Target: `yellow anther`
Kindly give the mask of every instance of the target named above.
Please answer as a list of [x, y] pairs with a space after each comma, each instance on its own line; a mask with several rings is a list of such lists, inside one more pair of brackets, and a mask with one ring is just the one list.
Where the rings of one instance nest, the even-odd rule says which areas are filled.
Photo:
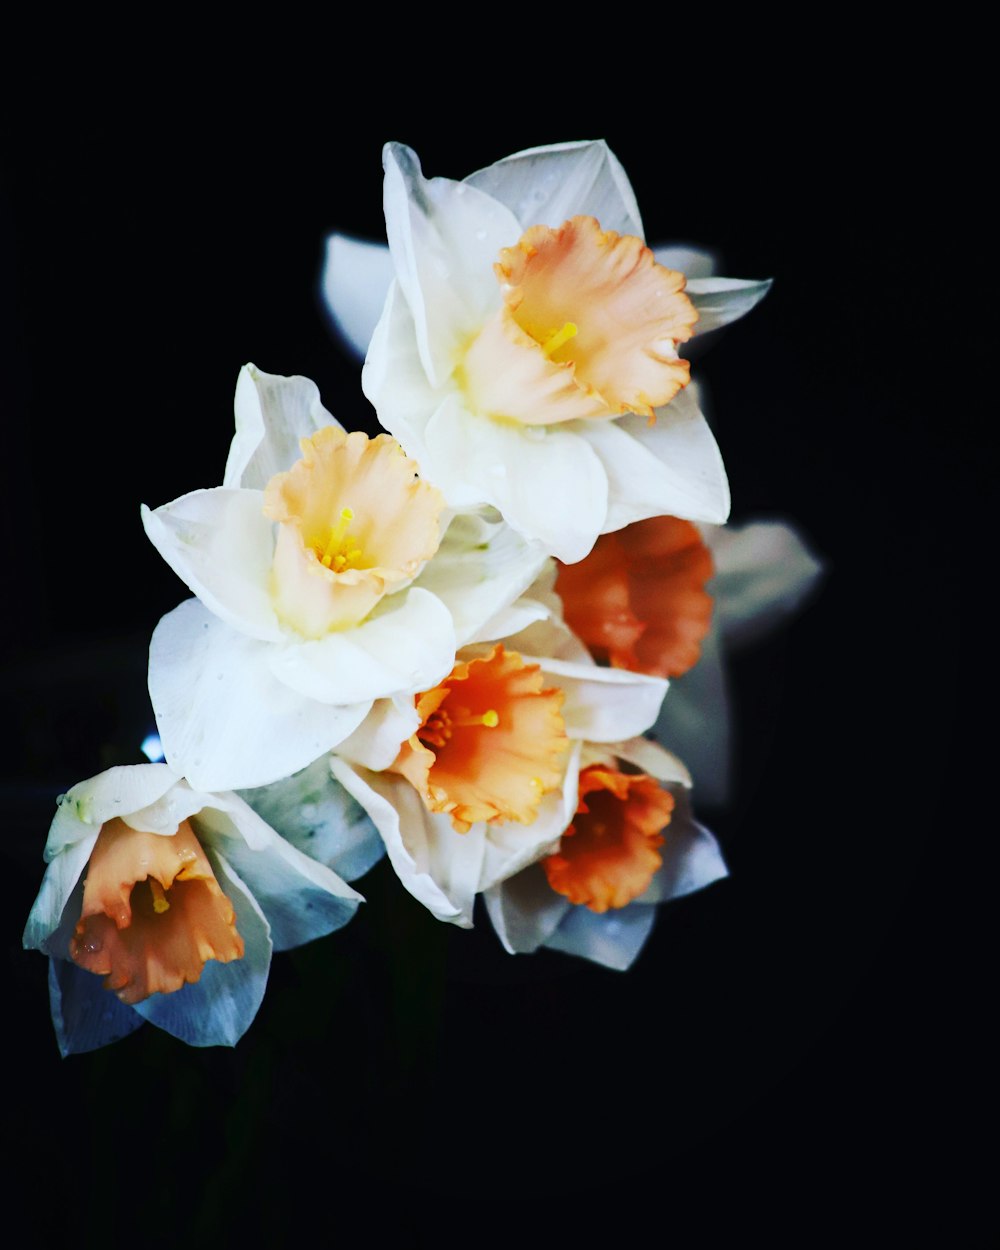
[[574, 323], [567, 321], [562, 328], [550, 336], [542, 345], [543, 354], [548, 358], [568, 341], [578, 334], [578, 326]]
[[[335, 525], [331, 528], [331, 532], [320, 562], [328, 569], [334, 560], [336, 551], [346, 539], [349, 525], [354, 518], [353, 509], [345, 506], [341, 511], [339, 519]], [[343, 566], [338, 564], [338, 571]], [[337, 556], [337, 560], [344, 557]]]
[[149, 877], [148, 881], [153, 900], [153, 904], [154, 910], [157, 914], [161, 914], [170, 908], [170, 904], [160, 881], [154, 877]]
[[499, 718], [498, 714], [495, 710], [490, 709], [481, 717], [481, 722], [485, 727], [494, 728], [499, 724]]

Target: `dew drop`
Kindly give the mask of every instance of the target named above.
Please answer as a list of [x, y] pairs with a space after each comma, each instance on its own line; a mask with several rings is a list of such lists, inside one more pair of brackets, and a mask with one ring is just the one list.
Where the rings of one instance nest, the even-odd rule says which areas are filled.
[[83, 943], [83, 950], [89, 954], [98, 954], [103, 948], [103, 943], [98, 937], [89, 937]]

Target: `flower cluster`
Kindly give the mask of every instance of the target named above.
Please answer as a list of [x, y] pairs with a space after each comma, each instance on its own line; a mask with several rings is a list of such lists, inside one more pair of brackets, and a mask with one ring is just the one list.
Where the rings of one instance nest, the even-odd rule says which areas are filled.
[[154, 628], [149, 651], [149, 690], [165, 762], [117, 767], [75, 786], [60, 800], [45, 850], [49, 865], [23, 940], [51, 956], [50, 994], [62, 1052], [94, 1049], [149, 1021], [194, 1045], [234, 1044], [250, 1025], [264, 992], [271, 953], [339, 929], [363, 899], [352, 886], [385, 854], [402, 885], [438, 919], [468, 929], [481, 912], [511, 954], [550, 948], [623, 970], [637, 957], [660, 905], [727, 874], [718, 842], [693, 816], [693, 796], [723, 797], [727, 726], [719, 641], [787, 611], [813, 583], [819, 566], [789, 528], [769, 522], [734, 530], [723, 458], [698, 402], [684, 350], [692, 338], [745, 314], [770, 284], [713, 277], [704, 254], [647, 247], [627, 175], [604, 143], [585, 141], [520, 152], [460, 181], [425, 177], [412, 150], [394, 143], [384, 149], [387, 246], [331, 237], [323, 283], [333, 323], [364, 360], [361, 385], [385, 433], [348, 432], [324, 407], [312, 381], [244, 366], [235, 389], [235, 431], [221, 483], [140, 512], [148, 539], [192, 593]]

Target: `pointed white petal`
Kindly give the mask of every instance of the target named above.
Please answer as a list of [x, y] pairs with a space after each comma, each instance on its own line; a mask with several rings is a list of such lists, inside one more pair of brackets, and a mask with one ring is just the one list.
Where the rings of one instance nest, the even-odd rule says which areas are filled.
[[375, 327], [382, 312], [388, 290], [393, 278], [393, 263], [387, 244], [362, 240], [338, 233], [328, 235], [321, 284], [321, 293], [332, 325], [347, 347], [360, 359], [364, 359]]
[[536, 863], [484, 893], [484, 897], [487, 913], [505, 949], [512, 954], [532, 952], [549, 939], [572, 904], [563, 896], [550, 889], [544, 870]]
[[248, 363], [242, 368], [238, 379], [234, 404], [236, 429], [227, 460], [223, 486], [263, 490], [274, 473], [288, 470], [300, 456], [299, 440], [310, 436], [323, 426], [333, 425], [342, 428], [321, 403], [317, 386], [306, 377], [271, 375]]
[[467, 928], [472, 927], [473, 879], [478, 879], [483, 853], [482, 829], [476, 825], [465, 835], [455, 834], [449, 818], [429, 814], [414, 788], [399, 776], [356, 768], [334, 757], [331, 766], [334, 775], [368, 812], [383, 838], [390, 861], [403, 886], [437, 918]]
[[716, 596], [716, 613], [726, 646], [739, 647], [771, 631], [798, 608], [817, 587], [824, 566], [792, 526], [777, 521], [762, 521], [739, 527], [706, 528], [704, 535], [711, 548], [716, 572], [708, 588]]
[[551, 938], [545, 943], [547, 947], [584, 958], [618, 971], [625, 971], [634, 961], [652, 930], [656, 909], [650, 905], [633, 903], [626, 907], [597, 915], [584, 906], [575, 906], [570, 909]]
[[681, 244], [653, 246], [654, 258], [661, 266], [683, 273], [688, 279], [712, 277], [718, 264], [717, 255], [711, 251]]
[[328, 756], [324, 755], [304, 770], [267, 786], [241, 792], [241, 796], [275, 831], [303, 853], [329, 867], [345, 881], [352, 881], [364, 875], [384, 854], [384, 845], [366, 812], [331, 775]]
[[[332, 633], [320, 639], [272, 649], [269, 655], [270, 668], [279, 680], [303, 695], [329, 703], [356, 704], [405, 692], [416, 692], [433, 686], [452, 669], [456, 649], [451, 615], [442, 602], [429, 592], [413, 587], [385, 598], [375, 613], [353, 629]], [[361, 723], [358, 717], [351, 730]]]
[[416, 585], [434, 593], [449, 609], [455, 625], [456, 643], [459, 648], [479, 636], [497, 638], [497, 634], [483, 634], [483, 626], [493, 617], [511, 606], [530, 586], [546, 561], [545, 553], [528, 545], [519, 535], [503, 522], [491, 522], [478, 515], [467, 513], [453, 517], [439, 548], [417, 579]]
[[343, 707], [302, 696], [274, 676], [268, 664], [274, 647], [235, 632], [196, 600], [187, 600], [160, 621], [150, 643], [149, 690], [166, 759], [176, 774], [187, 777], [195, 788], [211, 791], [246, 788], [269, 783], [301, 769], [340, 742], [361, 722], [370, 705], [366, 703]]
[[623, 167], [604, 141], [581, 141], [537, 147], [516, 153], [470, 175], [465, 181], [503, 203], [513, 212], [524, 230], [537, 223], [557, 228], [574, 215], [589, 215], [597, 218], [603, 229], [643, 237], [642, 223], [634, 194]]
[[103, 823], [115, 816], [124, 816], [154, 803], [177, 783], [177, 775], [166, 764], [139, 764], [114, 767], [75, 785], [58, 799], [45, 850], [45, 860], [52, 860], [68, 846], [85, 838], [93, 838]]
[[525, 659], [540, 664], [543, 673], [566, 693], [562, 711], [568, 736], [592, 742], [618, 742], [639, 736], [655, 722], [669, 685], [668, 680], [628, 671], [525, 655]]
[[192, 1046], [234, 1046], [250, 1026], [263, 999], [270, 965], [271, 947], [267, 921], [246, 886], [218, 854], [212, 854], [212, 865], [220, 886], [233, 905], [236, 915], [236, 926], [245, 946], [243, 957], [226, 963], [210, 960], [205, 964], [199, 980], [171, 993], [153, 995], [134, 1005], [133, 1010], [146, 1020]]
[[521, 233], [519, 223], [507, 207], [470, 185], [444, 178], [424, 179], [416, 153], [403, 145], [393, 142], [384, 146], [384, 203], [388, 241], [397, 277], [415, 321], [418, 349], [429, 381], [438, 386], [447, 379], [470, 336], [501, 303], [500, 289], [492, 268], [501, 248], [515, 244]]
[[732, 731], [729, 694], [721, 653], [718, 627], [715, 622], [702, 644], [700, 661], [685, 674], [673, 680], [653, 729], [654, 738], [682, 758], [690, 771], [697, 801], [710, 806], [726, 804], [731, 788]]
[[[28, 917], [22, 940], [24, 948], [42, 950], [51, 955], [66, 958], [68, 954], [68, 945], [82, 906], [82, 888], [77, 890], [97, 838], [99, 829], [92, 829], [86, 839], [73, 843], [53, 859], [46, 870], [37, 896]], [[73, 899], [75, 906], [68, 906]]]
[[695, 892], [729, 875], [718, 843], [713, 834], [694, 819], [689, 799], [684, 792], [674, 791], [675, 805], [670, 822], [664, 831], [665, 840], [660, 849], [663, 862], [648, 888], [637, 901], [641, 903], [661, 903]]
[[249, 637], [279, 641], [285, 634], [275, 614], [268, 585], [274, 549], [273, 524], [263, 513], [263, 494], [258, 490], [216, 488], [192, 492], [153, 511], [143, 504], [140, 513], [148, 537], [170, 567], [214, 614]]
[[606, 524], [608, 481], [599, 457], [579, 434], [554, 427], [519, 427], [467, 413], [458, 395], [448, 396], [429, 422], [425, 432], [428, 454], [427, 473], [454, 507], [473, 507], [485, 503], [495, 506], [514, 530], [549, 553], [571, 564], [585, 556]]
[[691, 277], [686, 285], [685, 290], [700, 315], [694, 327], [695, 335], [702, 335], [735, 321], [747, 314], [763, 299], [773, 284], [773, 280], [744, 280], [719, 277]]
[[654, 426], [636, 413], [611, 422], [578, 423], [579, 434], [595, 451], [607, 474], [609, 485], [608, 515], [602, 532], [620, 529], [636, 520], [658, 515], [672, 515], [692, 520], [720, 522], [728, 516], [731, 500], [722, 458], [711, 430], [688, 387], [657, 412]]
[[428, 382], [419, 352], [414, 321], [398, 283], [394, 282], [390, 288], [381, 317], [375, 328], [361, 376], [362, 390], [375, 409], [384, 428], [396, 438], [409, 456], [417, 461], [424, 476], [437, 483], [428, 472], [424, 434], [426, 424], [441, 401], [440, 393]]
[[52, 958], [49, 964], [48, 982], [51, 1014], [60, 1052], [63, 1057], [73, 1054], [89, 1052], [119, 1040], [139, 1028], [145, 1021], [133, 1008], [120, 1002], [114, 994], [103, 987], [103, 978], [79, 967], [70, 960]]
[[636, 737], [624, 742], [610, 744], [609, 751], [618, 758], [634, 765], [649, 776], [668, 785], [677, 785], [691, 788], [692, 779], [688, 768], [678, 757], [655, 742], [643, 737]]
[[329, 867], [305, 854], [283, 838], [272, 832], [269, 845], [255, 850], [240, 839], [212, 840], [211, 847], [245, 883], [270, 925], [271, 940], [275, 950], [290, 949], [335, 931], [351, 921], [363, 898]]

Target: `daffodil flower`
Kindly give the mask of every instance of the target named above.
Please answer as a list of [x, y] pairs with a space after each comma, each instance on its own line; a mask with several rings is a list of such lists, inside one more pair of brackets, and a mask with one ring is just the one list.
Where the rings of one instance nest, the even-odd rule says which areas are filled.
[[448, 678], [410, 700], [383, 701], [367, 723], [335, 750], [331, 763], [332, 774], [371, 816], [401, 883], [439, 919], [471, 928], [475, 897], [555, 849], [577, 806], [577, 781], [584, 742], [608, 742], [637, 735], [654, 722], [668, 684], [662, 679], [599, 667], [561, 625], [547, 618], [547, 605], [538, 600], [522, 610], [535, 619], [512, 637], [462, 648]]
[[[711, 328], [743, 313], [764, 294], [769, 284], [698, 278], [686, 293], [682, 274], [661, 264], [644, 244], [636, 202], [620, 165], [604, 143], [578, 143], [520, 152], [462, 181], [423, 178], [415, 153], [396, 143], [385, 147], [385, 211], [393, 277], [368, 349], [362, 382], [382, 421], [456, 506], [493, 505], [517, 531], [569, 563], [585, 555], [598, 535], [644, 517], [668, 513], [697, 520], [724, 521], [730, 504], [719, 449], [685, 384], [689, 373], [677, 350], [698, 327], [701, 282], [708, 282], [704, 321]], [[329, 243], [325, 285], [334, 320], [356, 347], [365, 342], [377, 290], [385, 290], [385, 258], [371, 246], [336, 236]]]
[[619, 971], [631, 966], [652, 930], [657, 905], [701, 889], [728, 875], [716, 838], [693, 818], [687, 792], [691, 782], [690, 773], [675, 756], [643, 737], [598, 748], [588, 743], [583, 752], [577, 811], [555, 852], [485, 892], [484, 899], [488, 915], [505, 949], [512, 954], [533, 952], [543, 947], [573, 954]]
[[444, 500], [393, 438], [345, 432], [321, 404], [316, 387], [306, 378], [272, 376], [246, 365], [236, 386], [236, 430], [222, 487], [196, 491], [142, 515], [148, 537], [196, 596], [162, 618], [150, 646], [149, 687], [166, 761], [200, 789], [251, 789], [299, 772], [352, 733], [378, 700], [422, 690], [447, 674], [457, 649], [518, 597], [542, 563], [514, 533], [484, 517], [444, 515]]
[[92, 1050], [125, 1036], [147, 1021], [194, 1046], [234, 1045], [250, 1025], [263, 998], [273, 950], [289, 949], [341, 928], [353, 915], [362, 897], [331, 870], [283, 841], [237, 794], [199, 792], [161, 763], [116, 767], [76, 785], [60, 798], [44, 850], [48, 866], [24, 932], [24, 945], [50, 955], [49, 987], [52, 1016], [62, 1054]]

